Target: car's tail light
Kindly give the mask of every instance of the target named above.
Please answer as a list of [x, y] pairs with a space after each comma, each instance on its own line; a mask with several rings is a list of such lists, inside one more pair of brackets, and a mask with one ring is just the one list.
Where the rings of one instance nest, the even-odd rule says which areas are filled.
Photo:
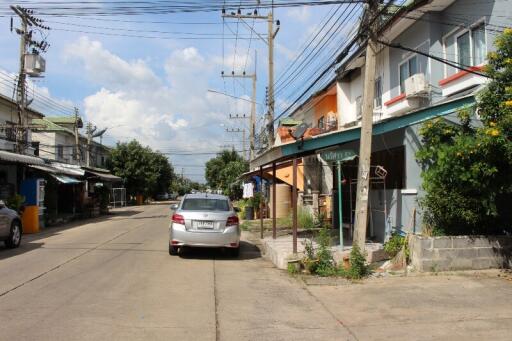
[[184, 217], [182, 215], [178, 214], [173, 214], [172, 217], [172, 222], [175, 223], [184, 225], [185, 223]]
[[230, 216], [232, 217], [228, 217], [227, 221], [226, 226], [231, 226], [240, 224], [239, 223], [239, 218], [236, 216]]

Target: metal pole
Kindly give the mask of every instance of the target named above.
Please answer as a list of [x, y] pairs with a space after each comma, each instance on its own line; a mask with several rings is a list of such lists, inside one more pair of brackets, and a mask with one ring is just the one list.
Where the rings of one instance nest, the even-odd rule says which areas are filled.
[[[259, 206], [260, 222], [260, 239], [263, 239], [264, 235], [264, 231], [263, 212], [263, 203], [261, 200]], [[260, 166], [260, 187], [261, 197], [263, 200], [263, 166]]]
[[74, 130], [75, 140], [75, 159], [78, 165], [80, 165], [80, 155], [79, 144], [78, 117], [78, 108], [74, 108], [75, 120]]
[[296, 254], [297, 252], [297, 160], [295, 157], [293, 160], [293, 176], [292, 174], [293, 179], [292, 184], [293, 182], [292, 195], [292, 203], [293, 211], [292, 215], [293, 223], [293, 253]]
[[[371, 158], [373, 112], [373, 106], [375, 85], [376, 55], [376, 45], [373, 39], [373, 31], [375, 24], [366, 28], [369, 32], [369, 37], [366, 52], [363, 99], [362, 118], [358, 173], [358, 177], [356, 197], [356, 212], [354, 241], [359, 247], [362, 252], [364, 252], [366, 237], [366, 231], [368, 219], [369, 185]], [[369, 8], [367, 17], [371, 18], [375, 15], [378, 4], [376, 0], [369, 1]]]
[[276, 165], [274, 162], [272, 165], [272, 199], [273, 197], [272, 206], [272, 235], [273, 239], [276, 239], [276, 233], [277, 235], [276, 226], [276, 200], [277, 202], [276, 193]]
[[338, 192], [338, 203], [339, 225], [339, 232], [340, 244], [340, 248], [342, 251], [344, 247], [343, 232], [343, 227], [342, 206], [342, 189], [341, 168], [341, 163], [339, 160], [337, 163], [337, 170]]

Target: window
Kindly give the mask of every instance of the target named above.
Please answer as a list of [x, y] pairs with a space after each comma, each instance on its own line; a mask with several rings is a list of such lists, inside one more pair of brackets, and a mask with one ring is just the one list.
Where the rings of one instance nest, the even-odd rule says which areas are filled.
[[478, 65], [483, 63], [485, 59], [486, 44], [485, 41], [485, 28], [483, 23], [472, 29], [471, 36], [472, 40], [473, 52], [472, 57], [473, 55], [473, 65]]
[[374, 103], [374, 107], [378, 108], [382, 106], [382, 82], [381, 77], [379, 77], [375, 80], [375, 84]]
[[[459, 64], [461, 67], [481, 65], [485, 62], [487, 49], [486, 48], [486, 40], [485, 25], [483, 21], [481, 23], [474, 25], [469, 29], [455, 32], [444, 38], [444, 47], [446, 58]], [[448, 76], [461, 70], [455, 69], [451, 69], [445, 66], [448, 71], [445, 76]]]
[[457, 37], [457, 55], [458, 59], [457, 62], [463, 66], [467, 66], [471, 65], [470, 43], [470, 36], [469, 32], [467, 32]]
[[228, 201], [223, 199], [211, 199], [193, 198], [184, 200], [182, 205], [181, 210], [200, 211], [229, 211], [230, 209]]
[[324, 129], [325, 127], [324, 116], [321, 116], [318, 120], [318, 122], [317, 127], [321, 129]]
[[400, 85], [400, 92], [401, 94], [405, 93], [405, 80], [413, 75], [418, 73], [417, 61], [417, 57], [413, 56], [406, 61], [400, 65], [399, 75]]
[[61, 159], [64, 157], [63, 145], [57, 145], [56, 148], [56, 156]]

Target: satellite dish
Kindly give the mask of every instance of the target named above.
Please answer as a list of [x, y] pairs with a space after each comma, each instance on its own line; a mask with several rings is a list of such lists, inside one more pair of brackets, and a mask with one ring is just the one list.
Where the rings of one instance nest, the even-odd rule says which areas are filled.
[[295, 130], [291, 132], [291, 134], [294, 138], [296, 140], [301, 139], [304, 135], [308, 127], [309, 126], [305, 123], [302, 123], [298, 125]]
[[101, 136], [105, 133], [108, 128], [104, 128], [106, 129], [103, 129], [92, 135], [92, 137], [97, 137]]

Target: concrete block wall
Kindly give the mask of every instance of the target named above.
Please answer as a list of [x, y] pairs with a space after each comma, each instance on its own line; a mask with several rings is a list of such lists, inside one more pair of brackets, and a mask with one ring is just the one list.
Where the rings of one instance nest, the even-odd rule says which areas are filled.
[[434, 237], [412, 236], [409, 243], [411, 263], [416, 270], [424, 272], [437, 271], [464, 270], [474, 270], [494, 268], [508, 268], [512, 267], [512, 237], [508, 236], [452, 236]]

